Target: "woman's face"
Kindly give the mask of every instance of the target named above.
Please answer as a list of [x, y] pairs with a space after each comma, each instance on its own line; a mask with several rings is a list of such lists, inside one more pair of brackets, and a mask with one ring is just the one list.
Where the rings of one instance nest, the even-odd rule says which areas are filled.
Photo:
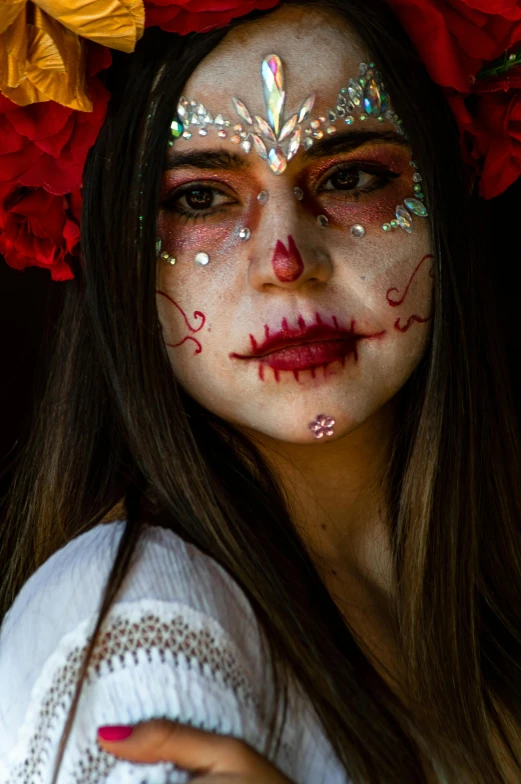
[[[427, 344], [431, 312], [432, 268], [428, 218], [413, 216], [411, 234], [399, 227], [385, 232], [381, 226], [395, 218], [395, 208], [414, 193], [412, 150], [388, 117], [383, 122], [370, 118], [349, 125], [336, 120], [337, 132], [315, 141], [308, 151], [301, 146], [283, 173], [277, 175], [254, 149], [247, 154], [240, 145], [219, 136], [216, 129], [176, 140], [168, 152], [168, 163], [162, 181], [158, 232], [163, 250], [176, 259], [174, 266], [159, 257], [157, 272], [157, 304], [166, 345], [175, 375], [187, 392], [203, 406], [228, 421], [282, 441], [305, 444], [317, 439], [309, 427], [319, 414], [335, 417], [334, 435], [324, 440], [335, 440], [351, 432], [379, 410], [402, 387], [418, 363]], [[337, 104], [339, 89], [358, 76], [360, 63], [372, 59], [341, 20], [312, 10], [284, 6], [266, 18], [234, 29], [195, 70], [182, 94], [203, 104], [214, 118], [220, 113], [240, 124], [231, 97], [242, 100], [251, 114], [268, 119], [260, 64], [269, 54], [278, 55], [284, 67], [285, 106], [282, 123], [296, 113], [310, 92], [316, 95], [312, 116], [324, 115]], [[203, 267], [194, 261], [201, 252], [210, 260]], [[350, 229], [361, 224], [366, 234], [356, 237]], [[274, 336], [291, 343], [285, 347], [271, 344]]]

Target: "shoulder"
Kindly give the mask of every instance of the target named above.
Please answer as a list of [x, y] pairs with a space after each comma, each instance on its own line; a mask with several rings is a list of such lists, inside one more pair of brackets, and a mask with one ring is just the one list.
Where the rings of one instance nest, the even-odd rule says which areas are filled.
[[[170, 530], [154, 526], [146, 525], [138, 542], [132, 563], [117, 597], [117, 603], [144, 603], [151, 601], [168, 604], [181, 604], [218, 620], [226, 630], [235, 637], [245, 625], [256, 625], [254, 613], [244, 592], [220, 564]], [[92, 617], [98, 611], [124, 529], [125, 520], [101, 524], [78, 536], [50, 557], [31, 577], [22, 588], [7, 616], [2, 631], [6, 634], [22, 628], [27, 623], [41, 627], [52, 626], [57, 636], [86, 618]]]
[[[81, 766], [85, 747], [101, 767], [103, 761], [95, 741], [95, 728], [101, 724], [135, 723], [156, 716], [164, 716], [242, 737], [252, 742], [259, 739], [261, 702], [265, 688], [259, 632], [253, 612], [241, 589], [217, 562], [170, 531], [148, 525], [138, 544], [132, 566], [103, 624], [88, 669], [66, 766]], [[11, 770], [22, 770], [29, 748], [45, 735], [42, 759], [50, 759], [56, 746], [55, 728], [64, 725], [83, 658], [97, 620], [101, 600], [125, 525], [124, 521], [100, 525], [77, 537], [46, 561], [22, 588], [0, 630], [0, 760], [9, 748]]]

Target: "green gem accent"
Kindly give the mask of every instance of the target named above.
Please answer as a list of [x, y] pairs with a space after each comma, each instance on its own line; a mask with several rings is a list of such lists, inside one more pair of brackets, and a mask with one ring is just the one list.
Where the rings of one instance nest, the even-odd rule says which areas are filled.
[[343, 87], [345, 88], [341, 88], [341, 94], [346, 94], [347, 92], [347, 88]]
[[387, 232], [391, 230], [391, 224], [389, 223], [385, 223], [382, 225], [382, 229]]
[[421, 186], [419, 184], [415, 184], [413, 188], [415, 192], [421, 191]]
[[363, 114], [360, 115], [360, 120], [363, 121], [365, 121], [367, 118], [367, 116]]
[[369, 65], [370, 68], [374, 68], [375, 67], [375, 63], [374, 62], [370, 62]]
[[359, 78], [359, 82], [360, 86], [365, 87], [366, 83], [366, 80], [363, 78]]
[[383, 123], [385, 120], [385, 118], [381, 116], [380, 116], [377, 118], [379, 122]]
[[428, 213], [427, 209], [424, 204], [416, 198], [408, 197], [404, 199], [404, 203], [408, 210], [412, 212], [416, 215], [422, 217], [427, 217]]
[[184, 129], [183, 125], [179, 120], [175, 119], [174, 119], [171, 124], [171, 133], [173, 137], [177, 139], [178, 138], [182, 135]]
[[419, 199], [421, 199], [425, 198], [424, 193], [420, 191], [418, 191], [417, 190], [416, 195]]
[[174, 143], [173, 141], [169, 141], [168, 144], [169, 147], [172, 147]]
[[398, 227], [398, 223], [395, 219], [391, 220], [390, 224], [392, 228], [396, 228]]
[[353, 117], [349, 116], [345, 118], [345, 123], [349, 125], [353, 124], [354, 120]]

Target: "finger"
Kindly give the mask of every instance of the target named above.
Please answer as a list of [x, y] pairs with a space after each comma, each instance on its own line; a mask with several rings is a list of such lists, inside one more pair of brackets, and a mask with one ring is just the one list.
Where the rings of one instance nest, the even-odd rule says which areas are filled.
[[164, 719], [155, 719], [135, 726], [131, 735], [123, 740], [117, 741], [107, 741], [98, 736], [98, 742], [102, 748], [118, 757], [135, 762], [153, 763], [163, 761], [174, 762], [178, 767], [201, 774], [208, 773], [246, 773], [250, 774], [256, 770], [262, 771], [266, 764], [261, 756], [244, 742], [231, 736], [225, 736], [184, 725]]

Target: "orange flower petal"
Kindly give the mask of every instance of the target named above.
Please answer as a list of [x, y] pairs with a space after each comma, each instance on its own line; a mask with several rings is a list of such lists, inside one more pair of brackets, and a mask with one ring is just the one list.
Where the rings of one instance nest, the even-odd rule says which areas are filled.
[[137, 42], [143, 34], [145, 13], [143, 0], [91, 0], [88, 4], [83, 0], [35, 0], [36, 4], [43, 10], [67, 28], [80, 36], [97, 42], [107, 47], [128, 52], [133, 51]]

